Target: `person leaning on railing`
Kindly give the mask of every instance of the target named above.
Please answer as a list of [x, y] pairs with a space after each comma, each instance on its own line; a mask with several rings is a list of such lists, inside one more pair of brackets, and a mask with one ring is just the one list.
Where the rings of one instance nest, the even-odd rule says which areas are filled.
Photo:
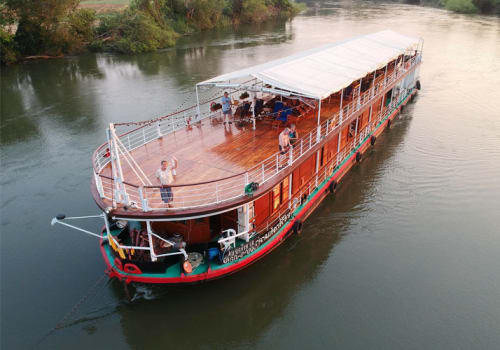
[[172, 189], [170, 185], [174, 182], [174, 177], [176, 174], [176, 170], [178, 163], [177, 159], [173, 156], [170, 163], [165, 160], [161, 161], [161, 166], [156, 172], [156, 176], [160, 182], [161, 185], [160, 190], [161, 197], [163, 202], [170, 206], [169, 202], [173, 201], [173, 194]]
[[290, 146], [290, 141], [289, 136], [290, 130], [288, 127], [284, 127], [286, 128], [279, 134], [279, 150], [281, 155], [282, 155], [286, 154], [289, 150], [291, 145]]
[[291, 124], [289, 132], [289, 141], [292, 147], [294, 147], [294, 144], [297, 142], [298, 138], [298, 133], [296, 129], [296, 125], [295, 124]]

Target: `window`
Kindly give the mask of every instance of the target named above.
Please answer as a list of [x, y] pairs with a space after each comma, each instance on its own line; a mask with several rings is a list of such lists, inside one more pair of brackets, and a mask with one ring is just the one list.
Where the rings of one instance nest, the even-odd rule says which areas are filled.
[[273, 199], [273, 212], [278, 208], [280, 204], [281, 184], [277, 184], [273, 189], [273, 195], [272, 193]]
[[281, 184], [282, 186], [282, 198], [281, 203], [286, 203], [284, 202], [288, 201], [289, 195], [289, 177], [286, 177]]

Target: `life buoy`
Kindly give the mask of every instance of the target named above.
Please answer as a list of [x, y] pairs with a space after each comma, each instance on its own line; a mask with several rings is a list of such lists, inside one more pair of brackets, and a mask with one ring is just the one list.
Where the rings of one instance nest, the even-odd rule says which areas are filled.
[[419, 80], [416, 81], [416, 86], [417, 90], [421, 90], [421, 84]]
[[359, 151], [356, 153], [356, 158], [355, 156], [356, 162], [360, 163], [359, 162], [361, 161], [362, 155]]
[[134, 264], [130, 263], [126, 263], [124, 266], [124, 271], [128, 273], [137, 274], [142, 274], [142, 271]]
[[302, 222], [300, 220], [296, 220], [293, 225], [292, 228], [294, 234], [299, 235], [301, 234], [302, 226]]
[[187, 259], [182, 265], [184, 272], [189, 273], [193, 272], [192, 271], [192, 266], [191, 264]]
[[373, 147], [375, 145], [376, 141], [376, 136], [372, 135], [370, 139], [370, 143]]
[[335, 180], [331, 182], [329, 186], [329, 189], [330, 193], [334, 193], [336, 189], [338, 184], [336, 180]]
[[119, 270], [123, 270], [123, 265], [121, 260], [117, 257], [114, 259], [114, 263], [115, 265]]

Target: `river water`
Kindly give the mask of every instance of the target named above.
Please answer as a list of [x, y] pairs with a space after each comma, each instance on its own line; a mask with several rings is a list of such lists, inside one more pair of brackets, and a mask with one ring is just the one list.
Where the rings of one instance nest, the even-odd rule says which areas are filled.
[[[246, 348], [441, 349], [498, 349], [500, 342], [500, 105], [500, 21], [497, 17], [463, 16], [436, 9], [393, 4], [325, 2], [290, 21], [209, 32], [181, 39], [176, 49], [136, 56], [88, 55], [1, 68], [1, 349], [42, 348], [104, 349], [109, 348]], [[168, 113], [186, 100], [192, 104], [194, 83], [216, 75], [334, 41], [387, 28], [425, 38], [420, 94], [343, 183], [335, 197], [328, 197], [307, 222], [301, 236], [291, 238], [271, 255], [236, 275], [208, 284], [181, 288], [139, 287], [132, 303], [128, 305], [120, 284], [100, 279], [105, 268], [95, 239], [60, 226], [50, 227], [50, 218], [61, 211], [71, 216], [98, 214], [89, 191], [92, 151], [105, 140], [105, 126], [111, 121], [144, 120]], [[48, 334], [83, 297], [83, 303], [54, 331]], [[88, 220], [81, 225], [97, 232], [102, 223]]]

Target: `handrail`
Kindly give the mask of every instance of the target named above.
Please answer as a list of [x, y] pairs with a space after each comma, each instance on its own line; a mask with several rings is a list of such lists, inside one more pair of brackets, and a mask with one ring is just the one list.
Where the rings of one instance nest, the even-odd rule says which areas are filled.
[[[319, 131], [315, 128], [297, 140], [296, 147], [290, 150], [289, 154], [282, 156], [278, 152], [263, 160], [258, 164], [243, 172], [219, 179], [197, 183], [172, 185], [168, 187], [177, 189], [174, 204], [175, 209], [193, 208], [216, 204], [243, 196], [245, 185], [251, 182], [265, 183], [280, 173], [300, 159], [331, 133], [336, 132], [349, 122], [360, 111], [367, 106], [375, 99], [380, 98], [393, 82], [402, 80], [421, 62], [421, 54], [413, 57], [401, 67], [397, 67], [390, 73], [384, 75], [382, 79], [369, 87], [365, 92], [355, 97], [339, 111], [333, 114], [321, 124]], [[130, 196], [134, 197], [133, 204], [145, 211], [154, 210], [166, 210], [166, 206], [161, 201], [159, 193], [161, 186], [148, 185], [144, 186], [123, 182], [127, 186], [127, 191], [131, 191]], [[113, 184], [114, 180], [110, 177], [99, 173], [109, 162], [100, 163], [95, 156], [93, 162], [97, 186], [101, 197], [110, 199], [109, 190], [113, 196]], [[144, 144], [164, 135], [159, 131], [155, 134], [160, 125], [156, 125], [152, 122], [134, 130], [141, 130], [139, 137]], [[104, 144], [95, 151], [94, 155], [101, 156], [102, 152], [107, 144]], [[185, 126], [174, 127], [176, 120], [172, 120], [170, 125], [173, 132]], [[203, 114], [200, 120], [212, 116], [211, 112]], [[128, 141], [129, 148], [133, 146], [130, 140], [130, 133], [127, 133]], [[196, 109], [194, 106], [184, 110]], [[182, 113], [181, 110], [171, 115]], [[195, 195], [188, 195], [195, 190]], [[139, 147], [134, 144], [133, 149]], [[147, 142], [146, 138], [152, 138]]]

